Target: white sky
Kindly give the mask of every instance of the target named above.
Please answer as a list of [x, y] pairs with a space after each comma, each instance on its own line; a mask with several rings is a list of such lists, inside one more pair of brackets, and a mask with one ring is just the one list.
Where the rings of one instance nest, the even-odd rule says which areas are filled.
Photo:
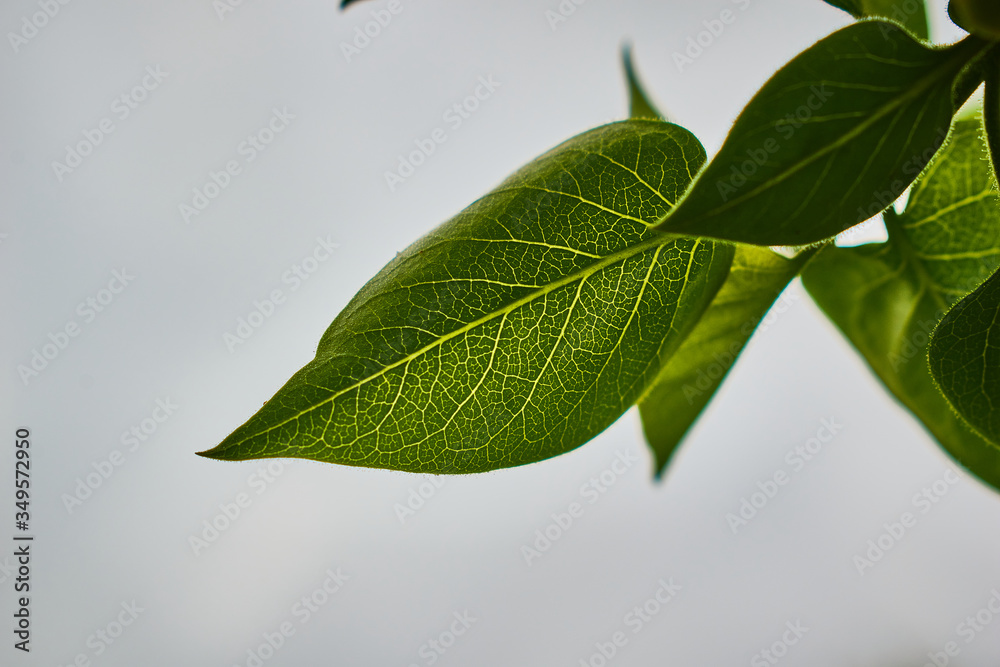
[[[628, 642], [615, 649], [614, 667], [669, 664], [746, 665], [797, 622], [809, 629], [781, 660], [782, 666], [919, 665], [956, 640], [962, 667], [994, 666], [1000, 647], [1000, 619], [967, 642], [957, 627], [1000, 590], [1000, 503], [996, 494], [966, 478], [923, 515], [911, 498], [952, 466], [922, 429], [891, 399], [796, 284], [791, 307], [756, 338], [678, 457], [665, 483], [656, 485], [634, 411], [584, 448], [541, 464], [479, 476], [449, 479], [402, 525], [394, 510], [425, 478], [297, 461], [260, 473], [261, 462], [223, 463], [196, 458], [241, 423], [312, 355], [322, 331], [358, 288], [397, 251], [478, 197], [528, 160], [580, 131], [625, 116], [627, 105], [618, 52], [628, 38], [652, 97], [715, 152], [739, 109], [775, 68], [849, 18], [817, 0], [666, 2], [659, 0], [588, 0], [553, 31], [545, 15], [559, 0], [513, 0], [486, 3], [400, 0], [401, 12], [349, 63], [341, 49], [386, 1], [372, 0], [341, 14], [333, 0], [246, 1], [220, 19], [209, 0], [144, 3], [90, 0], [69, 3], [15, 53], [8, 40], [0, 49], [6, 103], [0, 108], [0, 269], [3, 273], [3, 429], [32, 429], [33, 652], [23, 657], [5, 632], [0, 665], [68, 666], [80, 655], [100, 666], [245, 665], [267, 634], [295, 628], [265, 665], [424, 666], [459, 667], [575, 667], [622, 631]], [[392, 193], [382, 174], [436, 127], [447, 127], [449, 140]], [[736, 535], [724, 518], [779, 469], [790, 472], [790, 482]], [[918, 523], [862, 577], [851, 559], [908, 510]], [[693, 63], [679, 72], [671, 55], [728, 7], [737, 18]], [[520, 550], [573, 502], [583, 503], [583, 515], [529, 567]], [[231, 353], [223, 337], [277, 288], [285, 299], [252, 335]], [[80, 330], [26, 387], [15, 370], [73, 321]], [[833, 441], [796, 473], [784, 455], [814, 435], [825, 417], [844, 425]], [[233, 159], [239, 170], [205, 209], [186, 223], [178, 208]], [[103, 121], [114, 130], [60, 182], [51, 164]], [[441, 114], [472, 92], [482, 75], [500, 86], [460, 127], [447, 124]], [[122, 464], [70, 513], [62, 499], [117, 450]], [[188, 541], [244, 493], [241, 515], [197, 556]], [[635, 461], [592, 505], [580, 489], [619, 456]], [[657, 594], [662, 579], [681, 588], [647, 623], [625, 615]], [[338, 245], [296, 289], [287, 273], [314, 253], [319, 238]], [[0, 8], [0, 28], [7, 34], [40, 8], [36, 1], [14, 0]], [[95, 638], [132, 602], [144, 610], [110, 646]], [[0, 562], [11, 552], [13, 484], [4, 480]], [[283, 129], [260, 151], [240, 145], [272, 121]], [[296, 603], [320, 589], [339, 587], [308, 615]], [[437, 654], [426, 642], [468, 625], [451, 646]], [[2, 615], [14, 613], [10, 578], [0, 582]], [[0, 456], [0, 479], [12, 480], [13, 447]], [[122, 433], [145, 422], [147, 440], [122, 442]], [[134, 109], [114, 101], [144, 82]], [[90, 316], [87, 298], [106, 300]]]

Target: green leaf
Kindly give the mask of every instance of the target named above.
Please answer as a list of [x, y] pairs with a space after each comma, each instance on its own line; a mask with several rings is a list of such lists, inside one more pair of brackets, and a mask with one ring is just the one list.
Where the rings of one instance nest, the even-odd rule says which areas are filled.
[[995, 0], [951, 0], [948, 7], [948, 12], [953, 22], [972, 34], [976, 34], [984, 38], [993, 40], [1000, 39], [1000, 8]]
[[815, 249], [806, 250], [790, 260], [768, 249], [755, 246], [739, 245], [736, 250], [728, 278], [708, 309], [674, 356], [670, 359], [638, 402], [639, 410], [647, 440], [654, 453], [657, 477], [661, 476], [678, 446], [711, 399], [757, 327], [778, 296], [814, 253]]
[[847, 12], [859, 19], [864, 18], [878, 18], [891, 19], [905, 27], [917, 36], [925, 40], [929, 38], [926, 9], [924, 0], [826, 0], [826, 2]]
[[986, 482], [1000, 490], [1000, 451], [975, 434], [959, 419], [935, 385], [926, 361], [928, 337], [950, 306], [991, 274], [1000, 261], [1000, 219], [996, 189], [986, 157], [978, 119], [958, 119], [947, 144], [914, 186], [905, 212], [898, 216], [890, 209], [883, 214], [890, 239], [884, 244], [825, 249], [803, 271], [803, 281], [809, 293], [857, 349], [894, 396], [916, 416], [954, 458]]
[[634, 120], [607, 125], [575, 137], [527, 165], [493, 191], [398, 255], [356, 295], [323, 335], [315, 359], [304, 367], [254, 416], [205, 456], [233, 460], [270, 457], [299, 457], [342, 464], [433, 473], [481, 472], [539, 461], [579, 447], [615, 421], [634, 401], [701, 316], [726, 277], [733, 247], [701, 240], [671, 238], [650, 229], [683, 191], [706, 155], [698, 140], [683, 128], [663, 122]]
[[622, 54], [624, 67], [629, 91], [630, 105], [630, 118], [637, 119], [667, 120], [666, 116], [660, 113], [648, 98], [642, 86], [634, 66], [631, 46], [626, 44], [623, 48]]
[[960, 301], [942, 320], [932, 337], [929, 354], [931, 372], [942, 392], [963, 419], [980, 435], [1000, 446], [1000, 273], [995, 273], [977, 290]]
[[829, 4], [842, 10], [850, 14], [856, 18], [862, 18], [866, 16], [866, 14], [863, 0], [824, 0]]
[[947, 49], [928, 48], [904, 32], [882, 21], [864, 21], [847, 27], [816, 43], [777, 72], [742, 111], [721, 150], [661, 225], [664, 231], [766, 245], [802, 245], [826, 239], [876, 214], [898, 197], [927, 164], [946, 136], [952, 116], [966, 98], [952, 94], [955, 77], [988, 46], [974, 37]]
[[994, 48], [985, 59], [983, 64], [985, 84], [984, 89], [983, 112], [983, 122], [990, 156], [995, 176], [1000, 177], [1000, 53]]

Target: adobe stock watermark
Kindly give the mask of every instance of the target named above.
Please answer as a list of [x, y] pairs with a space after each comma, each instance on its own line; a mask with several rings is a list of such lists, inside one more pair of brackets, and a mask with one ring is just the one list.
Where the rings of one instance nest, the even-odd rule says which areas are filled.
[[780, 638], [776, 640], [767, 648], [760, 651], [751, 658], [751, 667], [769, 667], [776, 664], [788, 654], [789, 649], [799, 643], [810, 629], [801, 625], [801, 621], [797, 619], [796, 621], [786, 621], [785, 628]]
[[410, 487], [405, 504], [401, 503], [394, 504], [393, 509], [401, 525], [423, 508], [428, 500], [434, 497], [437, 493], [446, 483], [446, 477], [439, 475], [424, 475], [424, 481], [415, 487]]
[[[278, 307], [286, 303], [288, 294], [280, 287], [271, 290], [264, 298], [254, 301], [252, 310], [245, 316], [240, 316], [236, 321], [236, 326], [233, 332], [224, 332], [222, 336], [224, 343], [231, 354], [240, 346], [250, 339], [257, 330], [274, 315]], [[332, 257], [333, 251], [340, 246], [330, 240], [331, 234], [324, 237], [317, 237], [316, 243], [311, 252], [295, 263], [280, 275], [281, 285], [288, 285], [288, 293], [294, 293]]]
[[907, 182], [897, 179], [891, 182], [886, 190], [874, 190], [871, 195], [871, 205], [858, 207], [856, 223], [861, 223], [879, 214], [893, 204], [906, 190], [914, 179], [920, 174], [933, 158], [943, 144], [947, 137], [947, 129], [943, 128], [938, 130], [931, 144], [921, 151], [912, 155], [901, 165], [901, 173], [910, 180]]
[[[955, 627], [954, 634], [963, 639], [966, 646], [971, 643], [992, 624], [995, 619], [1000, 616], [1000, 590], [993, 588], [985, 604], [973, 614], [968, 615]], [[951, 659], [961, 654], [962, 646], [955, 640], [946, 642], [940, 651], [927, 652], [928, 662], [924, 663], [923, 667], [946, 667], [951, 663]]]
[[[447, 628], [434, 637], [423, 643], [418, 649], [417, 654], [422, 660], [422, 664], [429, 667], [434, 664], [455, 645], [478, 620], [467, 608], [461, 612], [455, 611], [452, 615], [453, 619]], [[420, 667], [420, 663], [410, 663], [409, 667]]]
[[896, 521], [883, 523], [883, 532], [873, 539], [868, 541], [866, 550], [854, 556], [852, 561], [861, 577], [877, 563], [917, 525], [919, 516], [925, 515], [948, 494], [952, 487], [961, 482], [961, 477], [955, 469], [947, 468], [941, 477], [912, 496], [911, 503], [919, 514], [908, 511], [902, 513]]
[[[552, 522], [534, 532], [534, 541], [521, 546], [520, 551], [526, 563], [529, 567], [551, 549], [554, 543], [573, 527], [584, 514], [586, 507], [582, 502], [573, 501], [569, 504], [564, 512], [550, 514]], [[639, 459], [631, 450], [619, 450], [610, 465], [581, 485], [579, 489], [579, 496], [588, 505], [592, 505], [599, 501]]]
[[[717, 190], [722, 202], [728, 202], [731, 196], [744, 186], [753, 175], [770, 160], [770, 157], [781, 150], [782, 144], [773, 135], [764, 141], [756, 148], [748, 148], [746, 152], [748, 159], [738, 164], [732, 163], [729, 177], [715, 181]], [[819, 109], [834, 95], [824, 83], [810, 86], [808, 95], [803, 103], [774, 123], [773, 130], [785, 141], [790, 140], [801, 127], [810, 120]]]
[[188, 536], [188, 542], [195, 557], [199, 556], [220, 538], [239, 518], [245, 515], [245, 511], [252, 506], [255, 497], [258, 497], [274, 484], [290, 464], [279, 459], [271, 459], [248, 476], [246, 483], [254, 493], [253, 497], [247, 491], [241, 491], [229, 502], [218, 504], [219, 512], [210, 518], [203, 520], [201, 530]]
[[[300, 626], [306, 624], [340, 591], [351, 577], [343, 572], [340, 567], [326, 569], [323, 581], [292, 605], [287, 615], [297, 620]], [[261, 633], [263, 641], [246, 651], [246, 659], [241, 663], [234, 663], [233, 667], [261, 667], [276, 654], [297, 631], [292, 621], [286, 618], [276, 626], [273, 631]]]
[[[658, 587], [645, 601], [635, 606], [625, 614], [622, 620], [622, 625], [629, 629], [633, 636], [642, 631], [674, 599], [682, 587], [674, 582], [672, 577], [666, 580], [662, 578], [658, 580]], [[618, 655], [620, 650], [628, 644], [630, 638], [624, 630], [617, 630], [605, 641], [595, 643], [595, 651], [586, 658], [579, 659], [579, 667], [605, 667]]]
[[480, 107], [481, 103], [491, 98], [495, 92], [503, 84], [494, 79], [493, 74], [478, 77], [477, 84], [470, 95], [448, 107], [442, 114], [442, 120], [448, 125], [448, 129], [436, 127], [426, 137], [413, 140], [416, 148], [405, 155], [398, 154], [398, 163], [394, 171], [385, 171], [384, 176], [389, 191], [394, 192], [397, 187], [408, 179], [436, 151], [438, 146], [445, 143], [449, 138], [449, 131], [457, 131]]
[[856, 239], [862, 238], [872, 232], [874, 228], [879, 221], [874, 217], [868, 219], [845, 230], [836, 236], [836, 245], [839, 247], [851, 246]]
[[212, 8], [215, 12], [220, 22], [224, 22], [228, 14], [234, 13], [239, 8], [245, 4], [245, 0], [213, 0], [212, 4]]
[[917, 326], [917, 330], [904, 339], [898, 348], [891, 351], [889, 357], [890, 365], [895, 372], [903, 365], [919, 355], [922, 360], [931, 334], [946, 312], [944, 309], [938, 309], [932, 317], [918, 321], [914, 320]]
[[84, 643], [91, 653], [83, 652], [78, 653], [65, 667], [91, 667], [92, 661], [100, 657], [112, 647], [135, 622], [145, 610], [134, 599], [130, 602], [123, 602], [119, 605], [120, 610], [116, 612], [114, 618], [105, 625], [89, 635]]
[[[898, 370], [903, 365], [916, 358], [922, 361], [926, 360], [926, 348], [932, 333], [947, 311], [939, 307], [930, 318], [917, 320], [915, 317], [910, 320], [916, 324], [916, 330], [909, 334], [889, 355], [890, 364], [893, 370]], [[996, 269], [996, 262], [990, 259], [1000, 254], [998, 250], [990, 249], [984, 256], [976, 258], [980, 263], [976, 274], [963, 279], [953, 288], [959, 291], [962, 297], [976, 290]]]
[[112, 450], [106, 458], [91, 463], [92, 472], [76, 478], [76, 484], [72, 493], [63, 493], [61, 499], [67, 511], [70, 515], [108, 481], [125, 462], [128, 454], [137, 452], [175, 412], [179, 407], [169, 397], [155, 399], [155, 406], [146, 418], [121, 433], [120, 440], [122, 445], [128, 449], [124, 452], [119, 449]]
[[[682, 392], [689, 405], [693, 404], [696, 398], [701, 396], [707, 391], [715, 387], [715, 381], [723, 377], [735, 362], [736, 358], [744, 348], [745, 343], [740, 341], [733, 341], [724, 353], [713, 353], [714, 361], [705, 367], [698, 369], [693, 383], [685, 383], [682, 388]], [[749, 319], [742, 324], [740, 331], [741, 335], [747, 337], [754, 333], [759, 335], [765, 332], [786, 312], [791, 308], [792, 304], [800, 300], [798, 295], [790, 291], [784, 290], [768, 310], [764, 316]]]
[[7, 35], [10, 44], [15, 55], [19, 53], [22, 47], [26, 45], [60, 13], [62, 7], [69, 4], [72, 0], [35, 0], [40, 10], [29, 15], [22, 16], [18, 32], [9, 31]]
[[0, 560], [0, 584], [2, 584], [9, 580], [16, 572], [16, 567], [11, 561], [11, 556], [5, 556], [1, 562]]
[[243, 173], [244, 167], [255, 161], [260, 154], [267, 149], [274, 140], [289, 127], [290, 122], [297, 117], [288, 111], [287, 107], [278, 108], [274, 107], [267, 122], [237, 145], [235, 152], [242, 160], [234, 158], [228, 160], [219, 171], [210, 170], [202, 185], [192, 189], [192, 198], [187, 202], [183, 202], [178, 205], [180, 215], [185, 224], [190, 223], [192, 217], [200, 215], [223, 192], [231, 185], [234, 178]]
[[371, 19], [363, 24], [355, 27], [353, 40], [349, 42], [341, 41], [339, 45], [347, 63], [351, 63], [353, 58], [360, 55], [391, 23], [394, 17], [400, 14], [405, 8], [399, 0], [389, 0], [384, 9], [374, 9], [370, 10]]
[[842, 429], [843, 425], [837, 422], [834, 417], [822, 419], [814, 437], [808, 438], [804, 443], [789, 450], [783, 459], [790, 469], [780, 468], [762, 481], [756, 481], [757, 490], [741, 498], [736, 512], [727, 513], [725, 518], [734, 535], [741, 529], [745, 527], [758, 516], [761, 510], [768, 505], [791, 480], [794, 475], [806, 467], [807, 463], [815, 459]]
[[111, 271], [111, 278], [105, 287], [100, 289], [93, 295], [86, 298], [77, 305], [75, 312], [80, 319], [70, 318], [54, 332], [47, 333], [47, 341], [40, 346], [32, 349], [27, 363], [18, 365], [16, 370], [24, 386], [28, 386], [31, 380], [38, 377], [57, 358], [67, 349], [73, 339], [79, 336], [85, 326], [90, 324], [111, 305], [135, 278], [126, 268]]
[[170, 73], [161, 70], [161, 65], [146, 66], [143, 76], [134, 87], [114, 98], [109, 107], [113, 117], [107, 116], [98, 121], [95, 127], [82, 129], [83, 138], [72, 145], [66, 144], [63, 162], [52, 160], [51, 167], [58, 182], [62, 183], [66, 176], [82, 165], [85, 159], [90, 156], [117, 127], [116, 122], [124, 122], [148, 99], [151, 92], [157, 89]]
[[[924, 3], [917, 0], [901, 0], [888, 9], [880, 9], [878, 18], [883, 17], [892, 19], [902, 25], [906, 25], [909, 18], [924, 9]], [[899, 31], [899, 27], [883, 22], [879, 24], [880, 32], [884, 38], [888, 39], [889, 35]]]
[[[684, 68], [691, 65], [722, 36], [727, 27], [735, 23], [740, 14], [730, 9], [722, 9], [716, 18], [702, 21], [703, 30], [699, 31], [695, 36], [688, 36], [684, 52], [674, 51], [672, 55], [678, 72], [683, 72]], [[744, 11], [751, 5], [751, 0], [730, 0], [732, 4], [737, 6], [740, 13]]]
[[564, 23], [576, 12], [578, 7], [586, 3], [588, 0], [561, 0], [555, 8], [546, 10], [544, 14], [552, 32], [556, 31], [560, 24]]

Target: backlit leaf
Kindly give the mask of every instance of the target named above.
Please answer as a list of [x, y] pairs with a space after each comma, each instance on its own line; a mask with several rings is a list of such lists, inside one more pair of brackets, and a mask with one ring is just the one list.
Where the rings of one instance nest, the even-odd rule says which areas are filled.
[[851, 14], [856, 18], [882, 18], [891, 19], [901, 24], [917, 36], [928, 40], [928, 25], [926, 9], [924, 0], [825, 0], [830, 4], [839, 8]]
[[929, 353], [931, 371], [941, 390], [960, 416], [980, 434], [995, 444], [1000, 445], [1000, 274], [995, 273], [977, 290], [960, 301], [943, 319], [932, 337]]
[[784, 66], [764, 86], [741, 113], [722, 148], [661, 226], [664, 231], [711, 237], [768, 246], [802, 245], [823, 240], [875, 215], [895, 200], [924, 168], [946, 137], [952, 117], [972, 89], [953, 90], [956, 78], [987, 50], [987, 43], [972, 37], [950, 48], [929, 48], [889, 23], [873, 20], [856, 23], [828, 36]]
[[630, 117], [634, 119], [642, 119], [667, 120], [666, 116], [661, 113], [649, 99], [640, 81], [634, 66], [631, 47], [627, 45], [623, 49], [623, 61], [629, 93], [630, 105]]
[[[766, 248], [741, 244], [736, 250], [729, 276], [704, 315], [676, 353], [661, 370], [654, 382], [639, 400], [638, 405], [646, 438], [655, 455], [657, 476], [661, 476], [678, 446], [711, 399], [750, 338], [776, 299], [816, 250], [806, 250], [790, 260]], [[775, 310], [787, 309], [787, 303], [781, 303]]]
[[951, 138], [920, 180], [915, 184], [904, 213], [897, 216], [889, 209], [884, 216], [890, 239], [885, 243], [846, 248], [827, 247], [807, 266], [802, 280], [813, 298], [855, 346], [885, 385], [927, 428], [956, 460], [989, 484], [1000, 490], [1000, 451], [963, 424], [936, 387], [927, 364], [927, 340], [947, 310], [994, 271], [1000, 261], [1000, 216], [996, 189], [976, 118], [956, 121]]
[[270, 457], [298, 457], [343, 464], [433, 473], [480, 472], [539, 461], [573, 449], [600, 433], [632, 405], [704, 312], [727, 274], [733, 247], [701, 240], [671, 238], [650, 229], [681, 194], [706, 156], [697, 139], [681, 127], [658, 121], [631, 120], [601, 127], [571, 139], [518, 171], [499, 187], [399, 254], [355, 296], [322, 337], [314, 360], [305, 366], [251, 419], [204, 456], [233, 460]]

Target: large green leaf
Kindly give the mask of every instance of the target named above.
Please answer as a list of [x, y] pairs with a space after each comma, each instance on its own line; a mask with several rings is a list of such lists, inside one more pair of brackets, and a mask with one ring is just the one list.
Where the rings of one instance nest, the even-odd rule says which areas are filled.
[[639, 410], [647, 440], [654, 453], [657, 477], [662, 475], [677, 447], [713, 396], [755, 330], [775, 300], [815, 251], [806, 249], [790, 261], [767, 248], [740, 244], [737, 249], [726, 281], [709, 308], [674, 356], [670, 359], [638, 402]]
[[802, 245], [828, 238], [878, 213], [899, 196], [927, 164], [946, 136], [952, 116], [972, 89], [955, 90], [956, 77], [987, 50], [987, 43], [972, 37], [953, 47], [932, 49], [885, 22], [872, 20], [853, 24], [825, 38], [796, 57], [773, 76], [742, 111], [720, 151], [661, 225], [662, 230], [764, 245]]
[[258, 413], [205, 456], [221, 459], [299, 457], [344, 464], [434, 473], [480, 472], [538, 461], [574, 449], [602, 431], [630, 407], [707, 307], [727, 274], [733, 247], [701, 240], [668, 238], [650, 228], [681, 194], [706, 155], [696, 138], [681, 127], [658, 121], [631, 120], [597, 128], [572, 139], [526, 166], [489, 194], [399, 254], [355, 296], [322, 337], [314, 360], [297, 373]]
[[1000, 445], [1000, 273], [995, 273], [981, 287], [958, 303], [945, 316], [932, 336], [929, 353], [931, 371], [941, 390], [962, 418], [980, 434], [995, 444]]
[[826, 0], [827, 3], [837, 7], [851, 14], [856, 18], [866, 18], [875, 17], [891, 19], [903, 25], [914, 34], [926, 40], [929, 36], [926, 9], [924, 0]]
[[956, 415], [934, 383], [926, 361], [928, 337], [950, 306], [990, 275], [1000, 261], [1000, 218], [996, 188], [984, 151], [980, 125], [974, 118], [956, 121], [951, 138], [911, 192], [906, 211], [897, 217], [891, 208], [883, 214], [890, 239], [886, 243], [847, 248], [830, 247], [820, 253], [803, 272], [803, 282], [814, 299], [853, 344], [895, 397], [923, 422], [927, 428], [953, 457], [994, 488], [1000, 488], [1000, 450], [976, 435]]

